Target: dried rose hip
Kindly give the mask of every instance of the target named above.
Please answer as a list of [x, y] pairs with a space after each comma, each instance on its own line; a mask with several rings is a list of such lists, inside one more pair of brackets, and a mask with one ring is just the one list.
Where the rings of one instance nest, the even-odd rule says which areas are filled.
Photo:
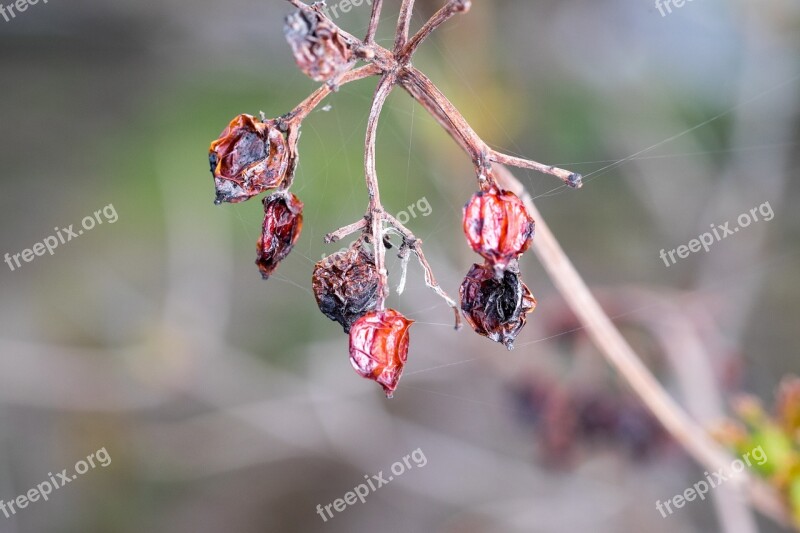
[[353, 323], [369, 311], [373, 311], [377, 304], [379, 277], [373, 258], [362, 249], [359, 243], [350, 248], [327, 257], [315, 265], [312, 280], [312, 287], [320, 311], [328, 317], [342, 325], [345, 333], [349, 333]]
[[268, 279], [277, 268], [279, 263], [290, 253], [301, 232], [303, 219], [302, 214], [303, 204], [294, 194], [284, 191], [271, 194], [263, 200], [265, 213], [262, 229], [262, 234], [257, 243], [257, 256], [256, 263], [264, 279]]
[[391, 309], [383, 311], [373, 311], [366, 314], [354, 323], [350, 332], [350, 359], [355, 370], [363, 377], [374, 380], [381, 385], [389, 398], [391, 398], [400, 378], [407, 359], [409, 340], [408, 330], [413, 323], [397, 311]]
[[489, 190], [476, 193], [466, 205], [464, 209], [463, 230], [472, 249], [494, 265], [500, 271], [505, 270], [511, 261], [517, 258], [528, 249], [534, 234], [535, 225], [523, 203], [514, 193], [493, 187]]
[[291, 47], [299, 68], [314, 81], [328, 81], [344, 70], [351, 59], [352, 55], [351, 49], [339, 32], [336, 26], [311, 9], [301, 9], [288, 16], [285, 23], [284, 32], [287, 40]]
[[518, 275], [510, 270], [505, 271], [500, 279], [495, 278], [495, 272], [492, 266], [474, 264], [460, 287], [461, 307], [468, 322], [478, 334], [503, 344], [510, 350], [517, 336], [527, 321], [527, 314], [535, 309], [536, 301], [529, 290], [520, 280]]
[[253, 116], [242, 114], [233, 119], [217, 140], [211, 143], [209, 151], [209, 162], [215, 182], [217, 204], [224, 202], [236, 203], [244, 201], [268, 189], [278, 187], [286, 177], [289, 161], [289, 151], [286, 140], [273, 121], [263, 122]]

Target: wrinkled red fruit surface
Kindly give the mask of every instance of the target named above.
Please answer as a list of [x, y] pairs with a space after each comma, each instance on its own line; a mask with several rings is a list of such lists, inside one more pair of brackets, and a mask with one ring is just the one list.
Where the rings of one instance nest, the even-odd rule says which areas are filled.
[[262, 229], [262, 234], [257, 243], [257, 256], [256, 263], [264, 279], [268, 279], [274, 272], [282, 260], [289, 255], [301, 232], [303, 219], [302, 215], [303, 203], [292, 193], [283, 191], [274, 193], [263, 200], [265, 213]]
[[513, 343], [527, 320], [527, 314], [535, 309], [536, 301], [530, 291], [520, 280], [517, 274], [507, 269], [499, 279], [495, 278], [495, 271], [491, 266], [474, 264], [460, 287], [461, 308], [468, 322], [478, 334], [505, 345], [509, 349], [513, 349]]
[[320, 311], [328, 317], [342, 325], [345, 333], [349, 333], [353, 323], [377, 306], [379, 277], [373, 259], [358, 244], [350, 248], [327, 257], [315, 265], [312, 280], [312, 288]]
[[499, 270], [505, 270], [511, 261], [517, 258], [529, 248], [534, 234], [535, 225], [523, 203], [514, 193], [493, 187], [487, 191], [482, 191], [475, 194], [464, 208], [463, 229], [469, 244], [473, 250], [490, 262]]
[[243, 114], [234, 118], [218, 139], [211, 143], [209, 151], [210, 168], [215, 181], [216, 195], [215, 203], [219, 204], [223, 202], [236, 203], [244, 201], [268, 189], [278, 187], [286, 177], [289, 160], [289, 152], [285, 138], [272, 121], [263, 122], [252, 116]]
[[335, 26], [311, 9], [301, 9], [288, 16], [285, 23], [284, 32], [287, 40], [291, 47], [298, 67], [313, 80], [318, 82], [329, 81], [346, 68], [352, 56], [351, 50]]
[[397, 386], [407, 359], [409, 340], [408, 330], [413, 323], [397, 311], [391, 309], [383, 311], [373, 311], [366, 314], [354, 323], [350, 332], [350, 360], [357, 373], [363, 377], [374, 380], [382, 386], [387, 396], [391, 398]]

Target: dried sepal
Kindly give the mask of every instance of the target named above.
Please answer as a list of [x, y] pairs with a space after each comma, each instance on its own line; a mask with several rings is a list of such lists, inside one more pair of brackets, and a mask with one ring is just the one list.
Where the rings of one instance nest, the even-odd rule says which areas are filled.
[[262, 229], [262, 233], [257, 242], [257, 256], [256, 263], [264, 279], [268, 279], [278, 267], [279, 263], [289, 255], [299, 237], [302, 228], [303, 218], [302, 214], [303, 204], [295, 195], [286, 191], [279, 191], [270, 195], [263, 200], [265, 214]]
[[351, 328], [349, 349], [351, 363], [358, 374], [365, 378], [373, 380], [382, 386], [387, 396], [391, 398], [401, 377], [407, 359], [409, 344], [409, 336], [408, 331], [413, 322], [395, 310], [390, 309], [383, 311], [371, 311], [355, 322]]
[[264, 122], [250, 115], [242, 114], [233, 119], [217, 140], [211, 143], [209, 151], [209, 160], [211, 171], [215, 181], [216, 195], [215, 203], [219, 204], [223, 202], [238, 203], [246, 200], [267, 190], [280, 186], [286, 177], [289, 168], [290, 148], [283, 134], [273, 121]]
[[360, 240], [347, 249], [326, 257], [315, 265], [312, 280], [312, 287], [320, 311], [328, 317], [342, 325], [345, 333], [349, 333], [353, 323], [367, 313], [376, 309], [378, 293], [379, 277], [373, 257], [363, 248]]
[[469, 244], [474, 251], [486, 259], [499, 271], [505, 270], [513, 260], [517, 258], [529, 248], [535, 231], [535, 225], [523, 203], [514, 193], [492, 186], [487, 190], [476, 193], [464, 207], [463, 229]]
[[510, 351], [517, 336], [526, 323], [528, 314], [536, 308], [536, 301], [527, 287], [521, 282], [517, 273], [507, 269], [500, 278], [495, 278], [495, 271], [492, 266], [475, 264], [468, 273], [460, 288], [461, 308], [467, 321], [477, 333], [499, 343], [504, 344]]
[[309, 8], [303, 8], [287, 16], [284, 28], [284, 32], [287, 40], [290, 45], [298, 67], [313, 80], [318, 82], [329, 81], [345, 70], [352, 58], [353, 54], [349, 45], [342, 36], [336, 26], [317, 12]]

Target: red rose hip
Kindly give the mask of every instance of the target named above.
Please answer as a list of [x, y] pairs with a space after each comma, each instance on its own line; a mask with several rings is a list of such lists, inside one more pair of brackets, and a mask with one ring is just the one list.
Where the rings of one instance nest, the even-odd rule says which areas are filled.
[[534, 234], [535, 225], [523, 203], [514, 193], [493, 187], [488, 190], [476, 193], [466, 205], [464, 209], [463, 229], [469, 244], [474, 251], [486, 259], [499, 271], [505, 270], [511, 261], [517, 258], [529, 248]]
[[256, 263], [264, 279], [268, 279], [274, 272], [281, 261], [289, 255], [301, 232], [303, 219], [302, 215], [303, 203], [293, 194], [286, 191], [279, 191], [263, 199], [265, 214], [262, 229], [262, 234], [257, 243], [257, 256]]
[[413, 322], [394, 310], [390, 309], [383, 311], [371, 311], [355, 322], [350, 331], [350, 360], [357, 373], [363, 377], [375, 381], [383, 387], [388, 398], [392, 397], [402, 374], [407, 358], [409, 343], [408, 331]]
[[218, 139], [211, 143], [209, 151], [209, 160], [211, 171], [215, 181], [216, 195], [215, 203], [219, 204], [223, 202], [236, 203], [244, 201], [266, 190], [278, 187], [285, 179], [289, 165], [289, 151], [286, 140], [273, 121], [263, 122], [252, 116], [244, 114], [234, 118]]

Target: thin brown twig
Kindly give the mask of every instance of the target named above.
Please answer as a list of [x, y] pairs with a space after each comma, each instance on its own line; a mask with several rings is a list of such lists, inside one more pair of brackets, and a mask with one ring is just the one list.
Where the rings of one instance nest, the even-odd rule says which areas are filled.
[[[423, 242], [419, 239], [409, 230], [393, 216], [388, 213], [384, 213], [384, 219], [403, 236], [403, 248], [409, 249], [414, 253], [423, 269], [425, 276], [426, 285], [433, 290], [454, 310], [455, 318], [455, 329], [460, 330], [462, 326], [458, 303], [445, 292], [436, 280], [434, 273], [424, 254], [422, 247]], [[401, 258], [405, 259], [402, 252], [401, 253]]]
[[394, 52], [396, 56], [405, 46], [408, 40], [411, 18], [412, 18], [415, 0], [403, 0], [401, 6], [399, 18], [396, 32]]
[[365, 43], [368, 44], [374, 43], [375, 38], [379, 24], [383, 4], [383, 0], [374, 0], [373, 2], [371, 16], [367, 34], [365, 38]]
[[325, 240], [326, 244], [334, 243], [354, 233], [365, 230], [368, 226], [368, 222], [366, 218], [354, 223], [339, 229], [326, 235]]
[[468, 12], [471, 7], [471, 0], [449, 0], [447, 4], [434, 14], [426, 23], [408, 42], [397, 55], [398, 59], [401, 63], [407, 63], [421, 43], [429, 36], [440, 26], [448, 20], [457, 14]]
[[[472, 128], [460, 112], [427, 76], [414, 67], [408, 66], [403, 68], [399, 79], [403, 88], [434, 116], [443, 127], [472, 158], [480, 177], [493, 161], [536, 170], [556, 177], [572, 188], [581, 188], [583, 179], [580, 174], [530, 160], [504, 155], [490, 148]], [[487, 180], [491, 183], [492, 179], [489, 175]]]
[[385, 247], [383, 237], [383, 208], [381, 204], [376, 165], [376, 152], [377, 126], [382, 109], [396, 82], [396, 77], [394, 73], [387, 73], [381, 78], [374, 95], [367, 126], [365, 153], [365, 170], [367, 187], [369, 195], [369, 208], [367, 216], [370, 218], [369, 227], [371, 231], [374, 250], [375, 265], [379, 276], [378, 289], [377, 310], [382, 312], [385, 308], [385, 301], [389, 294], [388, 279], [388, 274], [385, 264]]

